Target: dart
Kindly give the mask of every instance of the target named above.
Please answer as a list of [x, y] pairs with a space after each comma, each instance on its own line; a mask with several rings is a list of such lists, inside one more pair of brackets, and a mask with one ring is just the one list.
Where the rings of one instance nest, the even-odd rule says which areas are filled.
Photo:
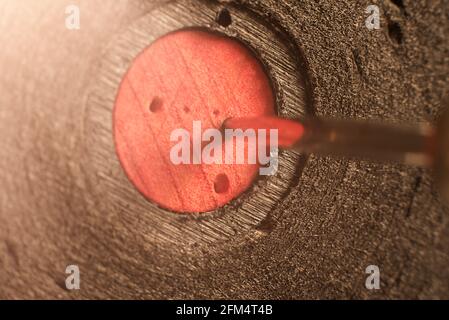
[[[279, 139], [278, 144], [280, 148], [297, 150], [302, 153], [326, 156], [333, 156], [355, 158], [385, 162], [395, 162], [415, 166], [435, 168], [441, 187], [447, 191], [448, 171], [447, 153], [444, 146], [447, 145], [448, 136], [446, 128], [449, 118], [446, 113], [435, 127], [425, 124], [413, 126], [405, 126], [391, 125], [365, 121], [325, 119], [314, 117], [305, 118], [300, 120], [295, 120], [273, 117], [230, 118], [224, 121], [223, 128], [228, 129], [277, 129]], [[449, 197], [449, 192], [444, 192]]]
[[278, 145], [282, 148], [294, 149], [304, 153], [312, 153], [320, 155], [331, 155], [366, 158], [383, 161], [392, 161], [421, 166], [430, 166], [433, 161], [433, 143], [435, 139], [434, 129], [424, 126], [419, 126], [415, 128], [406, 128], [359, 121], [335, 120], [312, 118], [307, 118], [303, 120], [292, 120], [275, 117], [257, 117], [253, 118], [229, 118], [224, 123], [224, 127], [228, 129], [277, 129], [279, 137]]

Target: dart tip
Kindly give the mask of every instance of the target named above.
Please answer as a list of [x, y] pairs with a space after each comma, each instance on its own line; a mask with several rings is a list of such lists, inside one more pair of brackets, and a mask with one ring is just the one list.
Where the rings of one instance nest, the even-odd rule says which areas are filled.
[[271, 130], [277, 130], [278, 134], [278, 146], [282, 148], [291, 148], [299, 142], [304, 133], [304, 126], [298, 121], [280, 118], [275, 116], [263, 116], [259, 117], [235, 117], [226, 119], [223, 123], [223, 129], [243, 129], [241, 130], [253, 129], [257, 131], [264, 128], [268, 132]]

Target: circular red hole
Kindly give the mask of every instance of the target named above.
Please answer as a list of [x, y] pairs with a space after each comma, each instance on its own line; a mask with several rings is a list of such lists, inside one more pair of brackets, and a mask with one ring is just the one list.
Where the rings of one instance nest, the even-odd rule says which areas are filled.
[[216, 176], [214, 183], [214, 189], [216, 193], [224, 193], [228, 191], [230, 185], [229, 180], [226, 174], [220, 174]]
[[[274, 114], [274, 97], [268, 78], [256, 57], [241, 43], [231, 38], [201, 30], [187, 29], [167, 34], [154, 42], [141, 53], [134, 61], [120, 85], [114, 109], [114, 133], [116, 150], [121, 164], [131, 182], [146, 198], [164, 208], [177, 212], [204, 212], [213, 210], [224, 205], [241, 194], [250, 187], [258, 173], [259, 166], [252, 164], [173, 164], [170, 159], [170, 150], [177, 143], [169, 140], [174, 129], [185, 128], [192, 137], [193, 121], [201, 121], [202, 130], [216, 127], [228, 117], [252, 117]], [[152, 117], [151, 114], [163, 111], [163, 117]]]
[[160, 97], [155, 97], [151, 102], [149, 108], [150, 111], [153, 112], [158, 112], [162, 110], [163, 104], [162, 99], [158, 98]]

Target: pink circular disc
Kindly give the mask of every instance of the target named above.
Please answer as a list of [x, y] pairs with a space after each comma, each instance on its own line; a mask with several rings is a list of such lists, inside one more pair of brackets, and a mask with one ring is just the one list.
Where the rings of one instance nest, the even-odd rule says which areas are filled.
[[269, 80], [257, 58], [242, 43], [228, 37], [200, 30], [187, 29], [168, 34], [155, 41], [136, 58], [121, 83], [115, 103], [114, 116], [114, 134], [116, 150], [121, 164], [131, 182], [146, 198], [163, 208], [180, 213], [201, 212], [211, 211], [224, 205], [237, 197], [251, 186], [258, 173], [259, 166], [255, 164], [174, 164], [170, 157], [170, 151], [176, 142], [170, 141], [170, 136], [174, 129], [185, 128], [192, 138], [193, 121], [201, 121], [202, 131], [211, 128], [220, 128], [224, 120], [231, 117], [252, 117], [275, 114], [275, 103]]

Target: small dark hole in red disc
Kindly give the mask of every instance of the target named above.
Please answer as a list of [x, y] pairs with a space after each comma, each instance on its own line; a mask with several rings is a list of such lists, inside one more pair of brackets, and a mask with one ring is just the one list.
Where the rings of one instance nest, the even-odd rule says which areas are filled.
[[153, 113], [161, 111], [163, 106], [163, 102], [162, 99], [158, 97], [154, 97], [151, 103], [150, 104], [149, 108], [150, 112], [154, 112]]
[[230, 184], [229, 180], [226, 174], [218, 174], [215, 179], [214, 184], [214, 189], [216, 193], [224, 193], [228, 191]]

